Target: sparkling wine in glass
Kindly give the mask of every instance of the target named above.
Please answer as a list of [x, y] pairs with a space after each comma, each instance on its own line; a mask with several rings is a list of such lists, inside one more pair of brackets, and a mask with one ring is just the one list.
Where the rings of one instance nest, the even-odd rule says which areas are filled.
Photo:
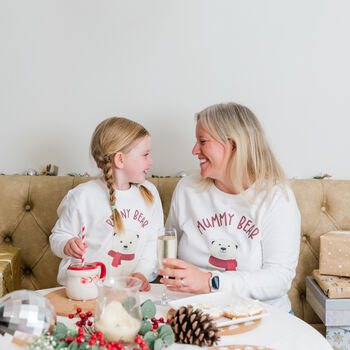
[[[177, 258], [177, 238], [176, 229], [172, 228], [163, 228], [158, 231], [157, 250], [157, 255], [159, 268], [164, 268], [162, 263], [163, 259], [168, 258]], [[164, 285], [162, 296], [161, 300], [157, 302], [157, 304], [164, 305], [168, 305], [169, 298], [168, 297], [168, 293], [166, 285]], [[162, 276], [166, 278], [168, 276]]]

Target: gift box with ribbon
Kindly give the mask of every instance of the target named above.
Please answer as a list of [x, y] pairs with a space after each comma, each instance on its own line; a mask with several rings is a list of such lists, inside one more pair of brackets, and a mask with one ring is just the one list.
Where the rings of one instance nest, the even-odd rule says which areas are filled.
[[14, 247], [10, 247], [6, 248], [0, 248], [0, 297], [10, 292], [15, 290], [20, 289], [21, 282], [20, 261], [19, 249]]
[[350, 277], [350, 231], [332, 231], [320, 236], [320, 246], [319, 269], [320, 274], [325, 275], [334, 275], [339, 276]]

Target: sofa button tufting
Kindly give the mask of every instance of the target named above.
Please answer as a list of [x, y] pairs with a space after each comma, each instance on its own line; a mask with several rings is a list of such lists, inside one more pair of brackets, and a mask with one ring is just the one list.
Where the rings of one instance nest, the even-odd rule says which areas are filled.
[[31, 275], [32, 273], [31, 269], [28, 267], [27, 267], [23, 270], [23, 274], [26, 275]]
[[4, 241], [6, 243], [11, 243], [12, 241], [12, 237], [10, 236], [5, 236]]
[[325, 212], [326, 211], [326, 207], [324, 206], [322, 206], [321, 209], [322, 212]]
[[31, 206], [28, 202], [25, 206], [25, 210], [28, 211], [32, 210], [31, 209]]

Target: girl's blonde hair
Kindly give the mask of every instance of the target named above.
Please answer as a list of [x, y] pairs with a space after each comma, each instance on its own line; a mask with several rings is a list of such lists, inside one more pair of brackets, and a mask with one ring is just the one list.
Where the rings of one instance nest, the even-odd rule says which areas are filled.
[[[230, 160], [229, 168], [231, 181], [237, 186], [239, 193], [245, 192], [244, 181], [248, 181], [248, 187], [254, 182], [254, 192], [253, 199], [261, 190], [266, 190], [269, 196], [273, 186], [278, 183], [281, 184], [286, 195], [285, 187], [287, 180], [283, 170], [274, 156], [266, 140], [261, 124], [251, 110], [244, 106], [234, 103], [228, 103], [224, 104], [219, 104], [208, 107], [195, 115], [195, 119], [216, 139], [223, 144], [233, 140], [236, 148], [234, 156]], [[212, 179], [203, 179], [204, 183], [212, 182]]]
[[[105, 181], [109, 190], [109, 200], [114, 221], [114, 229], [118, 232], [124, 232], [124, 224], [120, 213], [116, 208], [116, 192], [113, 185], [113, 179], [112, 166], [113, 156], [118, 152], [128, 153], [131, 150], [135, 142], [149, 135], [149, 133], [144, 127], [137, 123], [126, 118], [112, 117], [101, 122], [96, 128], [92, 137], [90, 146], [91, 154], [96, 162], [98, 168], [102, 169]], [[137, 184], [132, 184], [138, 186], [146, 203], [153, 203], [153, 195], [145, 186]]]

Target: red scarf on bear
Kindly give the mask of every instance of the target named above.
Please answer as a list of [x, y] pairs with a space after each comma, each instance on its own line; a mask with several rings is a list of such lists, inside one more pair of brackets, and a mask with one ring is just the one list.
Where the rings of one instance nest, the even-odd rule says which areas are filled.
[[109, 256], [113, 257], [112, 265], [113, 267], [117, 267], [121, 264], [121, 260], [133, 260], [135, 255], [136, 254], [124, 254], [110, 250], [108, 253]]
[[235, 259], [225, 260], [217, 258], [213, 256], [210, 256], [209, 261], [209, 263], [217, 267], [224, 268], [225, 268], [226, 271], [236, 271], [237, 266], [237, 262]]

